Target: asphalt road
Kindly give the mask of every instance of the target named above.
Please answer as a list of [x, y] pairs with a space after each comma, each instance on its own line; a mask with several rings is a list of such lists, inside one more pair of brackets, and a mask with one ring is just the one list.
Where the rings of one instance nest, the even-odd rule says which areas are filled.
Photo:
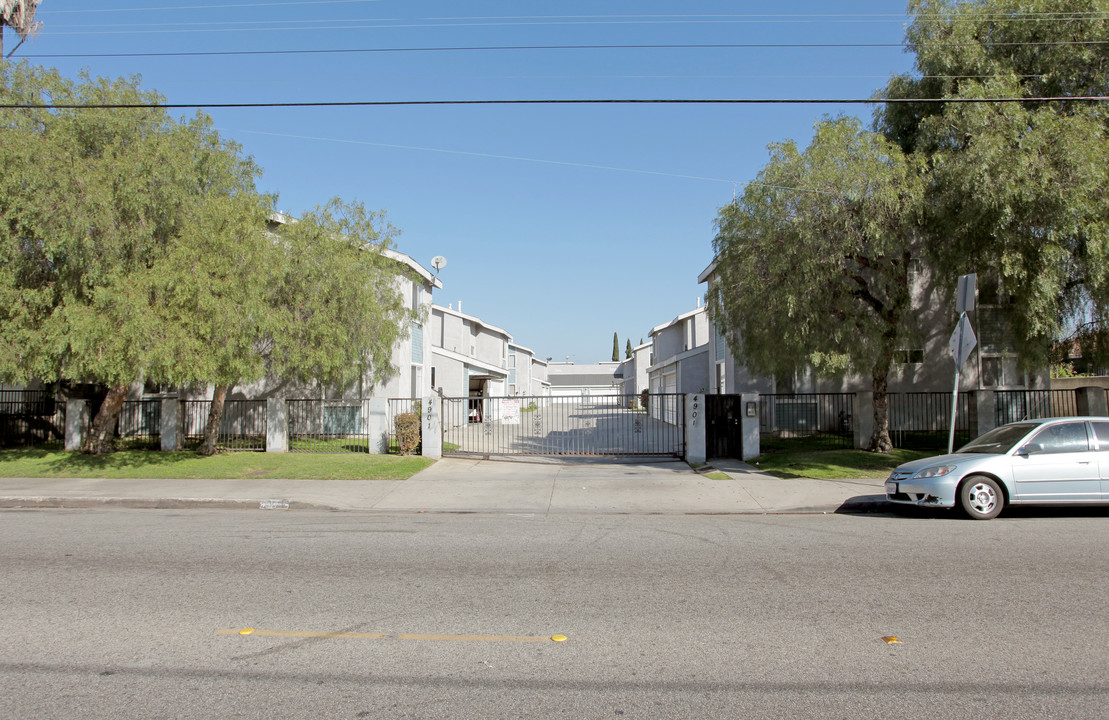
[[398, 515], [359, 513], [100, 509], [0, 511], [0, 716], [7, 718], [701, 718], [1101, 718], [1109, 704], [1109, 514], [1105, 510], [1020, 512], [985, 524], [937, 515], [658, 516]]

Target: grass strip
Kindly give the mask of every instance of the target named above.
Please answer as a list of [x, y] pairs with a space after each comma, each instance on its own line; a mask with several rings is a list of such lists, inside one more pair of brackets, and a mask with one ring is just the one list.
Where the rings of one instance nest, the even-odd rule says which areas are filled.
[[755, 459], [754, 464], [761, 470], [781, 478], [846, 479], [887, 477], [892, 469], [905, 462], [938, 454], [934, 451], [897, 449], [888, 454], [876, 453], [863, 450], [842, 449], [838, 450], [802, 451], [764, 454]]
[[96, 456], [82, 453], [30, 448], [0, 450], [0, 477], [46, 477], [188, 479], [253, 479], [264, 478], [342, 480], [396, 480], [405, 479], [432, 464], [432, 460], [418, 456], [379, 455], [363, 453], [317, 454], [245, 452], [225, 452], [209, 457], [203, 457], [192, 451], [166, 452], [143, 450], [127, 450]]

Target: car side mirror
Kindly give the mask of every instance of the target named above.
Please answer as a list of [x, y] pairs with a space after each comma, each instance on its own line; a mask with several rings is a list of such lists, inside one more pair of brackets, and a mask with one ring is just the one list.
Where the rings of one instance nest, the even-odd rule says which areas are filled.
[[1023, 456], [1029, 456], [1027, 455], [1038, 453], [1043, 451], [1043, 446], [1038, 443], [1030, 443], [1019, 448], [1017, 454]]

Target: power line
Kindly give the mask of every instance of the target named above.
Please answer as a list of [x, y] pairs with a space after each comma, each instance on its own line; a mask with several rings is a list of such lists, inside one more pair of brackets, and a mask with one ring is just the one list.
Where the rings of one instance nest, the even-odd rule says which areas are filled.
[[[905, 43], [707, 43], [703, 44], [602, 44], [546, 45], [460, 46], [392, 47], [388, 48], [343, 48], [284, 50], [208, 51], [88, 53], [49, 53], [27, 54], [22, 57], [31, 59], [162, 57], [253, 56], [278, 55], [452, 52], [504, 51], [610, 50], [693, 49], [808, 49], [831, 48], [906, 48]], [[967, 43], [929, 43], [930, 46], [956, 47], [1077, 46], [1109, 45], [1109, 40], [1097, 41], [1080, 41]]]
[[368, 146], [390, 149], [408, 150], [493, 159], [506, 160], [579, 168], [603, 170], [719, 183], [736, 184], [737, 181], [701, 176], [585, 163], [498, 154], [384, 143], [360, 140], [335, 138], [273, 132], [245, 130], [234, 132], [275, 137]]
[[1050, 96], [1034, 97], [956, 98], [776, 98], [630, 99], [506, 99], [480, 100], [431, 100], [280, 102], [240, 102], [228, 103], [212, 102], [190, 103], [1, 103], [0, 109], [82, 110], [103, 109], [198, 109], [361, 107], [438, 106], [567, 105], [766, 105], [783, 104], [806, 105], [829, 104], [980, 104], [995, 103], [1004, 104], [1038, 102], [1078, 102], [1099, 103], [1109, 100], [1107, 95], [1085, 96]]
[[51, 10], [44, 11], [39, 15], [68, 14], [117, 13], [123, 12], [130, 13], [144, 11], [162, 11], [243, 8], [285, 6], [326, 5], [379, 2], [383, 0], [300, 0], [298, 1], [251, 3], [236, 3], [213, 5], [172, 6], [129, 8], [94, 8]]
[[[1095, 19], [1109, 17], [1109, 13], [1098, 11], [1060, 11], [996, 13], [965, 11], [956, 16], [948, 16], [941, 13], [923, 13], [911, 16], [905, 13], [717, 13], [713, 14], [679, 13], [586, 15], [536, 15], [432, 17], [431, 20], [536, 19], [560, 19], [649, 18], [657, 19], [676, 18], [724, 18], [765, 19], [769, 18], [808, 19], [819, 21], [830, 19], [848, 19], [852, 20], [875, 19], [884, 21], [903, 20], [911, 18], [942, 19], [953, 21], [994, 21], [1017, 22], [1031, 20]], [[75, 14], [131, 13], [146, 11], [158, 12], [188, 10], [277, 7], [363, 4], [382, 0], [288, 0], [280, 2], [238, 3], [179, 6], [163, 6], [132, 8], [90, 8], [57, 10], [51, 9], [43, 11], [42, 15]]]
[[819, 189], [784, 186], [754, 180], [743, 183], [733, 180], [685, 174], [584, 163], [498, 154], [384, 143], [369, 141], [250, 130], [243, 130], [234, 132], [283, 138], [368, 146], [392, 149], [408, 150], [475, 157], [600, 170], [710, 182], [731, 184], [735, 189], [739, 184], [748, 185], [758, 185], [774, 189], [821, 194], [833, 194]]

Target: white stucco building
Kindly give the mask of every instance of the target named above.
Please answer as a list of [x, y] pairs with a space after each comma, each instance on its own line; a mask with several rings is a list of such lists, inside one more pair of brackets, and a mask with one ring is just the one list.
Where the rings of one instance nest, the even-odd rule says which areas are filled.
[[509, 345], [513, 337], [505, 330], [448, 306], [432, 305], [430, 323], [431, 340], [430, 349], [432, 357], [431, 370], [435, 390], [446, 397], [464, 397], [473, 396], [502, 397], [509, 393]]
[[623, 379], [621, 371], [622, 364], [618, 362], [606, 362], [591, 364], [577, 364], [570, 362], [550, 362], [548, 376], [550, 384], [550, 395], [557, 397], [590, 397], [623, 395]]
[[707, 308], [701, 306], [652, 329], [649, 333], [653, 347], [651, 363], [647, 370], [650, 392], [663, 394], [682, 393], [706, 393], [710, 385], [709, 370], [709, 325]]

